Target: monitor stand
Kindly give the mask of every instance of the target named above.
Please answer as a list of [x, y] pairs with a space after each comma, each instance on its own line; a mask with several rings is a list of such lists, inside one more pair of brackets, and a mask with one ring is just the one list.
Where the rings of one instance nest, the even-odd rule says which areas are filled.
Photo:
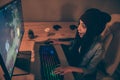
[[15, 67], [14, 72], [12, 78], [12, 80], [34, 80], [34, 74], [30, 73], [28, 75], [28, 72], [24, 71], [19, 68]]

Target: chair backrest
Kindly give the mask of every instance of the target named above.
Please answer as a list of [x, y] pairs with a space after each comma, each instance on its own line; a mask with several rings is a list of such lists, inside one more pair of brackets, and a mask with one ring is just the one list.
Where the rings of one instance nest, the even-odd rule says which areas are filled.
[[112, 76], [114, 80], [120, 80], [120, 62]]
[[106, 28], [102, 34], [104, 44], [105, 52], [103, 56], [104, 60], [106, 64], [106, 70], [108, 74], [112, 75], [116, 69], [120, 61], [120, 14], [115, 14], [111, 15], [112, 19], [111, 22], [108, 23]]

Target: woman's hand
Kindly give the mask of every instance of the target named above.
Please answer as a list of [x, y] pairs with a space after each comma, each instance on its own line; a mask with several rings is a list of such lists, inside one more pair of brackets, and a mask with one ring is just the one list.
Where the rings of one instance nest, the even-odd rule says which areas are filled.
[[83, 69], [81, 68], [69, 66], [65, 66], [67, 67], [59, 67], [54, 70], [54, 73], [57, 74], [63, 75], [69, 73], [74, 72], [83, 73]]
[[72, 43], [69, 41], [61, 41], [57, 39], [51, 39], [48, 41], [52, 41], [52, 44], [59, 44], [70, 45]]
[[57, 39], [51, 39], [49, 40], [53, 42], [53, 44], [62, 44], [62, 42]]
[[59, 67], [54, 70], [54, 73], [57, 74], [63, 75], [67, 73], [71, 73], [74, 68], [70, 66], [66, 66], [68, 67]]

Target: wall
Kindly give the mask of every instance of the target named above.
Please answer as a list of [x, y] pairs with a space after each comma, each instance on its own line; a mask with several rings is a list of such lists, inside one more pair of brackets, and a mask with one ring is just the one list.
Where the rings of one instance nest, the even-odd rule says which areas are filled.
[[[23, 12], [24, 21], [77, 21], [79, 17], [82, 13], [82, 12], [91, 7], [94, 7], [102, 10], [107, 12], [111, 14], [119, 14], [120, 12], [119, 6], [120, 0], [22, 0]], [[10, 1], [11, 0], [0, 0], [0, 6], [1, 6], [6, 3]]]

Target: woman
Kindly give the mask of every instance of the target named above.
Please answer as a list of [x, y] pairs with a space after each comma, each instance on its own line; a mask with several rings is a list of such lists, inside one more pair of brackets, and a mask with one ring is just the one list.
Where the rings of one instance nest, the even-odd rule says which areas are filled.
[[73, 72], [75, 76], [75, 80], [96, 80], [96, 67], [99, 62], [101, 59], [102, 54], [104, 49], [103, 49], [101, 40], [100, 35], [105, 28], [107, 21], [108, 23], [111, 19], [111, 16], [108, 14], [97, 9], [93, 8], [86, 10], [85, 13], [80, 17], [79, 22], [79, 24], [77, 30], [76, 36], [74, 41], [73, 42], [72, 46], [71, 46], [69, 55], [71, 55], [71, 60], [70, 65], [72, 66], [61, 67], [57, 67], [54, 71], [55, 74], [58, 74], [63, 75], [68, 73]]

